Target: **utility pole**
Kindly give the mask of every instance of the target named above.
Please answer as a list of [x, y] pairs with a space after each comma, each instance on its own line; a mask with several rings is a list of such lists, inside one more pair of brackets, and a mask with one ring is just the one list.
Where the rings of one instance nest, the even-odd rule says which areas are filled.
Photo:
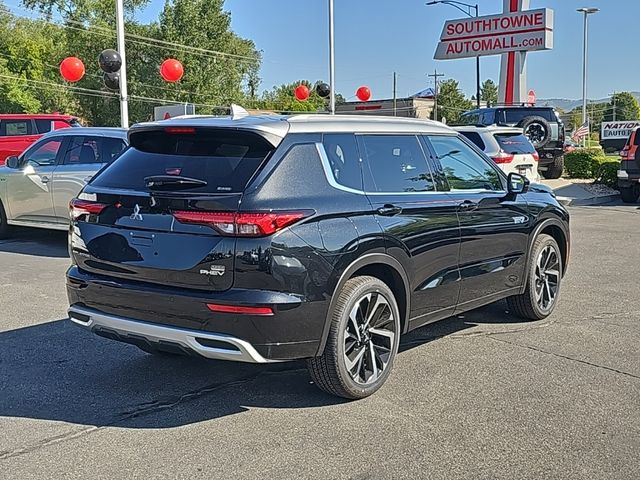
[[397, 116], [397, 75], [395, 71], [393, 73], [393, 107], [394, 117]]
[[433, 74], [429, 74], [426, 76], [435, 78], [434, 79], [435, 84], [434, 99], [434, 120], [438, 121], [438, 106], [439, 84], [439, 77], [444, 77], [445, 75], [437, 72], [437, 69], [435, 69]]
[[119, 88], [120, 96], [121, 126], [127, 129], [129, 125], [128, 104], [127, 81], [126, 59], [125, 52], [124, 19], [124, 11], [123, 0], [116, 0], [116, 22], [118, 51], [120, 55], [122, 62], [120, 70], [120, 83]]
[[614, 91], [612, 95], [613, 113], [613, 120], [615, 123], [616, 119], [616, 103], [617, 99], [616, 96], [616, 92]]

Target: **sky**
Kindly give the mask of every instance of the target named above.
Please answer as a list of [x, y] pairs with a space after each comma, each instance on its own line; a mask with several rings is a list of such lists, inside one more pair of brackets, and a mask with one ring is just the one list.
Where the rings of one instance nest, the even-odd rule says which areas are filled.
[[[362, 85], [370, 86], [374, 99], [391, 98], [393, 71], [398, 73], [398, 97], [411, 95], [433, 84], [433, 80], [425, 75], [436, 70], [457, 81], [467, 95], [475, 94], [475, 59], [436, 61], [432, 58], [445, 20], [463, 17], [458, 10], [446, 5], [425, 6], [426, 0], [335, 0], [336, 91], [341, 93], [348, 99], [355, 99], [355, 90]], [[553, 50], [529, 53], [528, 58], [528, 87], [536, 91], [538, 98], [582, 98], [582, 14], [575, 12], [578, 7], [598, 7], [602, 11], [589, 17], [589, 99], [604, 98], [614, 91], [640, 91], [640, 63], [636, 61], [640, 0], [531, 0], [530, 8], [552, 8], [555, 12], [555, 41]], [[224, 8], [231, 13], [233, 30], [242, 37], [252, 39], [263, 54], [261, 90], [302, 79], [328, 81], [328, 0], [226, 0]], [[481, 59], [482, 79], [492, 78], [497, 84], [499, 74], [499, 56], [492, 56]], [[481, 16], [502, 12], [502, 0], [477, 0]], [[154, 19], [165, 0], [151, 0], [150, 6], [136, 15], [138, 19], [148, 21]]]

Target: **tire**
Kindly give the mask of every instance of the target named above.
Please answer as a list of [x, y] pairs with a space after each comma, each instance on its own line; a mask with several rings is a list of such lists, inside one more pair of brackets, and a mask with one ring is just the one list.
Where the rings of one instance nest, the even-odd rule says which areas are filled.
[[534, 147], [538, 149], [544, 148], [548, 144], [551, 139], [551, 127], [548, 121], [542, 117], [538, 116], [531, 116], [525, 118], [519, 122], [517, 126], [523, 129], [524, 133], [529, 139]]
[[4, 239], [9, 237], [10, 235], [10, 227], [7, 222], [7, 219], [5, 211], [2, 202], [0, 202], [0, 239]]
[[[515, 315], [530, 320], [540, 320], [549, 316], [556, 306], [562, 280], [562, 259], [560, 249], [554, 238], [545, 234], [541, 234], [535, 239], [527, 266], [526, 277], [527, 285], [523, 294], [512, 296], [507, 298], [508, 307], [510, 312]], [[552, 297], [546, 292], [553, 292], [554, 279], [555, 277], [555, 292]], [[544, 253], [549, 251], [554, 252], [545, 259]], [[540, 290], [540, 279], [539, 271], [542, 275], [543, 280]], [[548, 305], [544, 304], [545, 298], [549, 298]], [[539, 265], [545, 268], [542, 272]]]
[[[379, 279], [367, 275], [349, 279], [338, 294], [331, 316], [331, 324], [325, 348], [321, 356], [312, 358], [307, 361], [308, 369], [313, 380], [319, 388], [330, 394], [349, 399], [360, 399], [371, 395], [381, 387], [389, 376], [398, 349], [400, 333], [400, 315], [396, 300], [388, 286]], [[369, 310], [373, 304], [373, 311]]]
[[619, 187], [620, 192], [623, 203], [636, 203], [640, 197], [640, 188], [634, 186], [630, 187]]
[[545, 179], [557, 179], [561, 177], [564, 170], [564, 156], [560, 156], [554, 158], [552, 163], [549, 164], [546, 171], [541, 172]]

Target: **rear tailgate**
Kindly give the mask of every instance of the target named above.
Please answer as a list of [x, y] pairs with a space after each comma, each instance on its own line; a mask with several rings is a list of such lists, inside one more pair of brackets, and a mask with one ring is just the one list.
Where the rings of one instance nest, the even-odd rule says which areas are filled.
[[235, 218], [245, 187], [275, 147], [258, 134], [227, 129], [186, 129], [169, 131], [165, 129], [135, 132], [130, 135], [131, 147], [91, 181], [73, 205], [72, 255], [80, 269], [107, 276], [186, 288], [222, 291], [232, 288], [235, 247], [234, 232], [226, 232], [211, 222], [198, 221], [200, 215], [213, 216], [217, 219]]

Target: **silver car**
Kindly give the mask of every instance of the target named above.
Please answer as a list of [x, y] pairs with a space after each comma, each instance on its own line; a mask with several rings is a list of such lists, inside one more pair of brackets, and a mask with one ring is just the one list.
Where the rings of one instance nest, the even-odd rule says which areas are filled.
[[18, 157], [8, 157], [5, 167], [0, 167], [0, 238], [8, 236], [10, 225], [36, 227], [60, 230], [67, 230], [69, 223], [69, 201], [77, 195], [89, 179], [104, 166], [114, 160], [127, 146], [127, 130], [118, 128], [74, 128], [54, 131], [44, 136], [28, 148]]

